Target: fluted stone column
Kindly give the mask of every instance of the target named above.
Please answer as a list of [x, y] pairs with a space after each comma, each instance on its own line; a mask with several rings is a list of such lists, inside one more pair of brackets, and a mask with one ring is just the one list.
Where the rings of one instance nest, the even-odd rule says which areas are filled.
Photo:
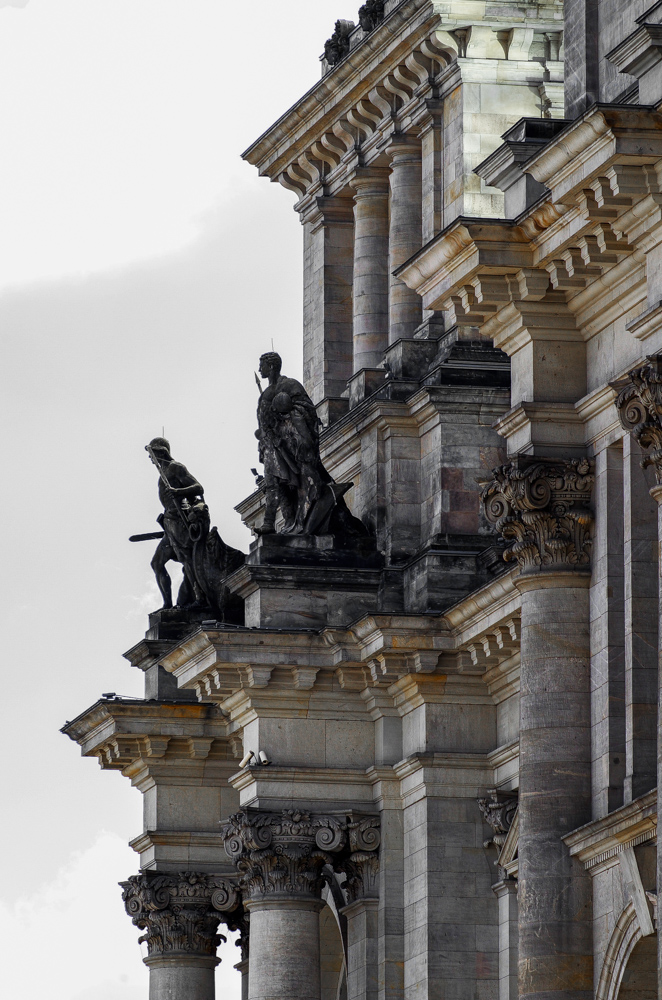
[[147, 942], [148, 956], [143, 960], [150, 970], [149, 1000], [215, 1000], [214, 971], [220, 960], [216, 956], [217, 947], [222, 939], [217, 932], [219, 922], [228, 918], [240, 905], [236, 886], [220, 877], [202, 873], [186, 872], [175, 875], [144, 873], [132, 877], [122, 884], [124, 905], [135, 926], [146, 932], [139, 942]]
[[[616, 404], [622, 427], [632, 435], [646, 454], [641, 465], [645, 467], [652, 466], [655, 474], [656, 484], [650, 491], [658, 506], [658, 624], [662, 619], [662, 356], [648, 357], [646, 364], [630, 372], [627, 378], [611, 385], [617, 392]], [[662, 734], [660, 723], [662, 716], [662, 649], [658, 625], [658, 680], [657, 725], [657, 776], [658, 798], [662, 779]], [[662, 935], [658, 934], [658, 996], [662, 997]], [[658, 837], [657, 856], [657, 878], [658, 896], [662, 880], [662, 838]]]
[[518, 562], [520, 573], [515, 583], [522, 594], [521, 625], [519, 844], [519, 950], [518, 973], [520, 997], [590, 999], [593, 987], [591, 881], [581, 864], [571, 857], [561, 838], [591, 819], [591, 768], [588, 592], [593, 519], [588, 506], [594, 478], [587, 460], [562, 461], [527, 458], [493, 471], [494, 478], [482, 491], [487, 518], [510, 544], [504, 558]]
[[389, 223], [389, 264], [390, 280], [389, 303], [389, 344], [393, 343], [402, 338], [412, 338], [415, 330], [422, 321], [422, 302], [420, 296], [394, 275], [394, 271], [420, 249], [422, 244], [422, 176], [421, 143], [418, 138], [404, 134], [395, 136], [390, 141], [388, 152], [391, 161]]
[[358, 168], [350, 182], [354, 192], [354, 259], [353, 282], [353, 372], [365, 368], [374, 368], [381, 364], [384, 351], [388, 345], [389, 315], [389, 212], [388, 195], [389, 189], [388, 170], [381, 168]]

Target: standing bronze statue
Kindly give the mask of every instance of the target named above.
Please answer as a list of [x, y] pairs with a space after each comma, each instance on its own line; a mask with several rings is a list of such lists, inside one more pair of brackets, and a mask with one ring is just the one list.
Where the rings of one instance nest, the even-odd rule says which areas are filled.
[[145, 447], [159, 474], [158, 494], [164, 509], [157, 519], [165, 532], [154, 554], [151, 563], [166, 609], [172, 607], [171, 579], [165, 565], [170, 561], [177, 561], [183, 565], [183, 580], [178, 594], [177, 603], [180, 607], [200, 606], [204, 604], [202, 592], [196, 582], [193, 564], [193, 543], [189, 530], [189, 513], [192, 507], [204, 503], [204, 490], [183, 464], [172, 460], [169, 442], [164, 438], [155, 438]]
[[166, 567], [169, 561], [181, 562], [183, 570], [183, 580], [177, 596], [177, 606], [181, 608], [208, 608], [223, 620], [227, 611], [234, 620], [244, 616], [237, 599], [228, 593], [225, 583], [227, 576], [242, 564], [245, 558], [243, 553], [225, 544], [215, 527], [210, 527], [209, 511], [204, 499], [204, 488], [189, 472], [186, 466], [172, 459], [169, 442], [164, 438], [155, 438], [145, 447], [159, 474], [159, 497], [164, 509], [157, 519], [164, 532], [133, 536], [132, 541], [161, 537], [151, 563], [166, 609], [173, 608], [171, 579]]
[[319, 448], [319, 423], [315, 406], [302, 385], [297, 380], [281, 375], [282, 359], [276, 352], [270, 352], [261, 356], [259, 364], [260, 375], [270, 383], [261, 393], [257, 409], [259, 457], [264, 466], [265, 517], [262, 526], [256, 530], [258, 534], [274, 533], [277, 513], [280, 508], [284, 523], [281, 529], [282, 534], [336, 534], [363, 535], [367, 533], [361, 521], [351, 515], [342, 498], [353, 483], [335, 483], [322, 464]]

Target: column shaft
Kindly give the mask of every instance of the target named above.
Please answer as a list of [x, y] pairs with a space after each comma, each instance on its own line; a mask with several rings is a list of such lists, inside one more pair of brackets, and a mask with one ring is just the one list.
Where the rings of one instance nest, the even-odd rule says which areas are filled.
[[592, 995], [592, 926], [590, 878], [580, 863], [570, 857], [561, 837], [591, 819], [591, 772], [588, 586], [588, 577], [573, 580], [571, 572], [520, 578], [518, 585], [522, 592], [521, 685], [520, 708], [519, 879], [519, 997], [590, 999]]
[[145, 960], [150, 969], [149, 1000], [215, 1000], [215, 980], [214, 971], [217, 964], [215, 959], [206, 960], [198, 958], [187, 958], [180, 956], [169, 958], [164, 956]]
[[351, 183], [355, 191], [354, 204], [353, 324], [353, 372], [364, 368], [374, 368], [381, 364], [384, 351], [388, 345], [389, 305], [389, 235], [388, 174], [383, 168], [358, 169]]
[[428, 101], [429, 116], [420, 131], [421, 145], [422, 189], [422, 244], [424, 245], [443, 229], [443, 134], [442, 129], [443, 101]]
[[649, 484], [641, 467], [642, 450], [629, 434], [624, 440], [624, 496], [625, 628], [626, 762], [625, 801], [629, 802], [654, 787], [656, 779], [657, 735], [658, 606], [657, 524], [658, 514], [656, 501], [649, 494]]
[[411, 338], [422, 321], [422, 304], [420, 296], [392, 273], [422, 247], [422, 173], [420, 140], [403, 136], [393, 141], [389, 149], [391, 160], [390, 189], [389, 260], [390, 282], [389, 311], [389, 344], [403, 338]]
[[273, 901], [253, 900], [248, 905], [250, 912], [250, 958], [248, 978], [248, 1000], [321, 1000], [320, 964], [319, 913], [323, 905], [321, 900], [282, 898]]
[[593, 716], [592, 736], [593, 754], [593, 819], [599, 819], [623, 805], [623, 788], [625, 772], [625, 677], [624, 637], [623, 484], [623, 453], [621, 441], [596, 453], [594, 504], [597, 529], [595, 533], [593, 553], [593, 570], [590, 595], [592, 640], [591, 653]]
[[352, 373], [353, 207], [350, 198], [319, 198], [304, 217], [304, 327], [303, 350], [304, 385], [314, 403], [320, 402], [323, 397], [339, 397]]

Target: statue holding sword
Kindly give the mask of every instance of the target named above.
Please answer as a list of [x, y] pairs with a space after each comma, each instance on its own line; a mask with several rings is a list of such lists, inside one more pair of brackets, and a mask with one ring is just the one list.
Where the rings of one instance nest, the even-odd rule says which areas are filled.
[[170, 453], [170, 443], [164, 438], [155, 438], [145, 447], [159, 474], [158, 495], [164, 509], [157, 519], [163, 529], [163, 534], [152, 559], [151, 564], [164, 602], [163, 609], [172, 608], [171, 579], [165, 565], [170, 561], [181, 562], [183, 569], [183, 579], [176, 602], [180, 607], [201, 606], [205, 604], [203, 593], [196, 580], [193, 559], [194, 541], [191, 537], [189, 522], [190, 513], [196, 505], [204, 504], [204, 489], [183, 464], [174, 461]]

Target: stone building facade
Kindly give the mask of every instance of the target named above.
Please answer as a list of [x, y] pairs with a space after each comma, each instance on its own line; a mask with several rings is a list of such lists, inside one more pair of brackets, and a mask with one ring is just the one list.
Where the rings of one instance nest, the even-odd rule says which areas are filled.
[[[375, 543], [339, 550], [330, 536], [259, 534], [227, 587], [245, 603], [243, 626], [178, 609], [153, 613], [145, 638], [125, 655], [145, 676], [145, 700], [102, 699], [63, 730], [105, 768], [121, 770], [144, 795], [144, 831], [133, 840], [141, 871], [123, 883], [125, 906], [147, 941], [151, 1000], [213, 1000], [218, 925], [240, 931], [244, 998], [254, 1000], [512, 1000], [519, 997], [645, 1000], [658, 996], [656, 794], [658, 766], [659, 505], [662, 501], [662, 5], [635, 0], [369, 0], [356, 23], [340, 21], [325, 48], [320, 81], [243, 154], [262, 174], [294, 191], [303, 229], [304, 383], [320, 417], [322, 460], [335, 481], [354, 484], [346, 500]], [[265, 515], [260, 487], [236, 508], [254, 533]]]

